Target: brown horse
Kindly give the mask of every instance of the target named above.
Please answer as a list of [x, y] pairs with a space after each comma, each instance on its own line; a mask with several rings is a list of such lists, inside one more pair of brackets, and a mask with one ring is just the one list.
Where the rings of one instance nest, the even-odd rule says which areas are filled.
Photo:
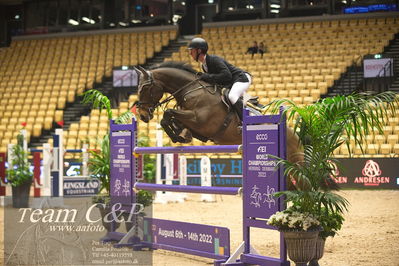
[[[149, 70], [139, 67], [138, 71], [140, 75], [138, 94], [138, 100], [136, 103], [141, 120], [148, 123], [153, 117], [154, 109], [175, 98], [178, 108], [165, 110], [161, 125], [173, 142], [188, 143], [194, 137], [204, 142], [210, 140], [217, 144], [225, 145], [232, 144], [242, 144], [242, 138], [241, 121], [234, 111], [224, 103], [220, 90], [215, 86], [200, 80], [190, 65], [174, 62], [166, 62], [156, 68]], [[300, 158], [293, 158], [298, 155], [299, 148], [298, 139], [291, 129], [287, 131], [287, 159], [293, 162], [300, 160]], [[160, 101], [165, 92], [171, 95], [160, 103]]]

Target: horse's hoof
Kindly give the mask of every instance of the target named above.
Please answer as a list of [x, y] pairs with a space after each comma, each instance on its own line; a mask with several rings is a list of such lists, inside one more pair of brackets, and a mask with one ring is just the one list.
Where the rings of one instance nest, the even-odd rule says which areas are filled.
[[183, 137], [178, 136], [172, 139], [173, 144], [174, 143], [178, 142], [181, 143], [187, 143]]

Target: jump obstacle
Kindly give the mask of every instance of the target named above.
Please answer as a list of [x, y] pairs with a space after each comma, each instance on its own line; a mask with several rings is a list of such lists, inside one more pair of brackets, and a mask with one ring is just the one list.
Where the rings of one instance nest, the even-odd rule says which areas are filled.
[[[243, 143], [242, 147], [235, 145], [208, 146], [160, 147], [136, 147], [137, 125], [135, 121], [127, 125], [114, 124], [112, 120], [110, 125], [111, 161], [111, 204], [121, 204], [123, 211], [129, 212], [136, 202], [135, 191], [142, 189], [154, 191], [162, 191], [235, 195], [241, 192], [243, 199], [243, 242], [234, 253], [230, 255], [230, 234], [227, 228], [144, 217], [143, 230], [139, 243], [137, 240], [137, 229], [133, 228], [126, 234], [115, 232], [108, 232], [109, 239], [120, 240], [118, 245], [130, 246], [136, 249], [144, 247], [152, 249], [162, 249], [215, 259], [214, 265], [242, 265], [249, 264], [279, 266], [285, 266], [290, 265], [286, 258], [286, 252], [282, 235], [280, 233], [280, 258], [262, 256], [256, 253], [251, 246], [250, 235], [250, 228], [275, 229], [266, 224], [266, 220], [274, 213], [284, 208], [284, 202], [280, 199], [273, 198], [272, 194], [278, 191], [285, 190], [285, 181], [282, 168], [275, 170], [276, 162], [267, 155], [269, 154], [286, 158], [286, 123], [281, 114], [270, 116], [249, 116], [246, 109], [243, 124]], [[243, 188], [223, 187], [168, 185], [158, 184], [140, 183], [136, 178], [137, 160], [135, 155], [139, 154], [160, 153], [217, 153], [236, 152], [242, 148], [243, 160]], [[163, 230], [174, 233], [166, 237], [158, 233]]]
[[[21, 129], [21, 133], [24, 137], [24, 141], [23, 146], [25, 150], [31, 152], [33, 156], [33, 162], [34, 184], [33, 182], [34, 191], [33, 195], [35, 198], [43, 196], [52, 197], [73, 196], [75, 195], [64, 195], [65, 183], [80, 182], [85, 182], [90, 179], [88, 172], [88, 149], [87, 144], [84, 144], [82, 149], [64, 149], [63, 142], [63, 129], [57, 129], [53, 137], [53, 147], [52, 149], [48, 143], [43, 144], [43, 149], [27, 148], [26, 131]], [[64, 176], [64, 152], [73, 153], [82, 153], [82, 163], [73, 163], [73, 165], [82, 165], [82, 175], [74, 177]], [[5, 153], [0, 153], [0, 196], [6, 196], [5, 163], [7, 159], [10, 168], [12, 159], [13, 159], [12, 148], [14, 144], [8, 144], [8, 161]], [[94, 179], [89, 182], [96, 182], [99, 187], [99, 182]], [[80, 194], [74, 196], [82, 196]]]
[[[156, 173], [155, 184], [165, 184], [170, 185], [178, 183], [180, 185], [187, 186], [187, 157], [178, 152], [169, 153], [161, 152], [156, 152]], [[172, 193], [166, 190], [162, 191], [155, 191], [154, 203], [185, 202], [183, 201], [188, 198], [186, 193]], [[200, 162], [200, 182], [201, 186], [212, 186], [211, 171], [211, 162], [209, 156], [202, 156]], [[159, 124], [159, 126], [156, 132], [156, 144], [159, 150], [163, 148], [163, 132]], [[145, 152], [149, 152], [149, 149], [143, 153], [136, 155], [138, 159], [138, 176], [142, 175], [143, 162], [142, 157]], [[200, 200], [207, 202], [215, 202], [216, 200], [214, 195], [210, 194], [202, 194]], [[170, 148], [172, 147], [167, 147], [165, 151]]]

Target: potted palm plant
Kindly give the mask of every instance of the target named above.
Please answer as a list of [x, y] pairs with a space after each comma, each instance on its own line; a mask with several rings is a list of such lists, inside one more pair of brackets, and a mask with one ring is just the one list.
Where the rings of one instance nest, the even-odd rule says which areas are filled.
[[[100, 151], [90, 151], [90, 157], [88, 163], [89, 169], [93, 178], [98, 178], [101, 184], [99, 194], [93, 197], [93, 203], [100, 203], [98, 206], [103, 217], [111, 211], [110, 200], [110, 135], [106, 134], [99, 142]], [[110, 120], [112, 119], [113, 115], [110, 101], [107, 96], [96, 90], [90, 90], [84, 93], [83, 103], [92, 103], [93, 107], [101, 110], [105, 109]], [[136, 193], [136, 197], [137, 203], [142, 204], [144, 208], [152, 203], [152, 194], [147, 191], [143, 190]], [[154, 177], [155, 166], [152, 158], [148, 156], [144, 158], [145, 170], [144, 175], [147, 181]], [[120, 124], [129, 123], [133, 117], [133, 113], [130, 111], [126, 111], [115, 119], [115, 123]], [[109, 231], [113, 231], [119, 227], [119, 224], [106, 223], [103, 218], [103, 226]], [[139, 138], [138, 143], [142, 145], [148, 144], [148, 139], [143, 138]], [[128, 231], [131, 224], [126, 224]]]
[[11, 164], [7, 172], [7, 181], [12, 187], [12, 200], [14, 208], [27, 208], [29, 204], [29, 198], [30, 188], [32, 183], [33, 177], [33, 173], [30, 168], [30, 164], [28, 160], [28, 152], [24, 150], [23, 145], [24, 137], [22, 134], [18, 134], [17, 139], [17, 144], [13, 146], [11, 150], [12, 156]]
[[[282, 105], [286, 106], [284, 112], [288, 120], [294, 120], [294, 130], [298, 136], [300, 143], [304, 148], [303, 161], [295, 163], [276, 157], [279, 166], [284, 167], [285, 175], [293, 181], [296, 189], [292, 191], [284, 191], [276, 193], [277, 197], [284, 196], [287, 203], [297, 211], [311, 215], [317, 220], [322, 228], [319, 237], [323, 247], [325, 238], [335, 235], [339, 230], [343, 222], [343, 216], [348, 206], [348, 201], [337, 193], [338, 187], [334, 180], [336, 171], [340, 166], [339, 162], [334, 158], [334, 152], [342, 145], [347, 145], [350, 156], [353, 152], [352, 143], [359, 146], [362, 150], [365, 143], [366, 135], [372, 134], [376, 130], [382, 133], [383, 126], [389, 118], [390, 114], [394, 114], [399, 103], [398, 96], [393, 92], [388, 91], [379, 94], [359, 93], [346, 96], [338, 96], [322, 99], [313, 104], [304, 106], [298, 105], [290, 100], [284, 99], [274, 101], [268, 105], [267, 110], [273, 113], [277, 113]], [[322, 257], [315, 252], [311, 265], [318, 265], [317, 260]], [[269, 219], [268, 224], [280, 227], [275, 220]], [[306, 265], [306, 261], [300, 261], [298, 265]]]

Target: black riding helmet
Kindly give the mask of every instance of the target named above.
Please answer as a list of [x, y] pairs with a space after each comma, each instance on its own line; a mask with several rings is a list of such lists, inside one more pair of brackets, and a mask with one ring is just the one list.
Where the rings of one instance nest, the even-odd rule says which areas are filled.
[[[206, 54], [208, 49], [208, 45], [205, 39], [197, 37], [197, 38], [192, 39], [188, 46], [188, 49], [201, 49], [201, 53]], [[198, 61], [199, 54], [198, 53], [196, 61]]]
[[208, 45], [205, 39], [197, 37], [197, 38], [192, 39], [188, 46], [188, 49], [201, 49], [203, 53], [206, 53], [208, 49]]

